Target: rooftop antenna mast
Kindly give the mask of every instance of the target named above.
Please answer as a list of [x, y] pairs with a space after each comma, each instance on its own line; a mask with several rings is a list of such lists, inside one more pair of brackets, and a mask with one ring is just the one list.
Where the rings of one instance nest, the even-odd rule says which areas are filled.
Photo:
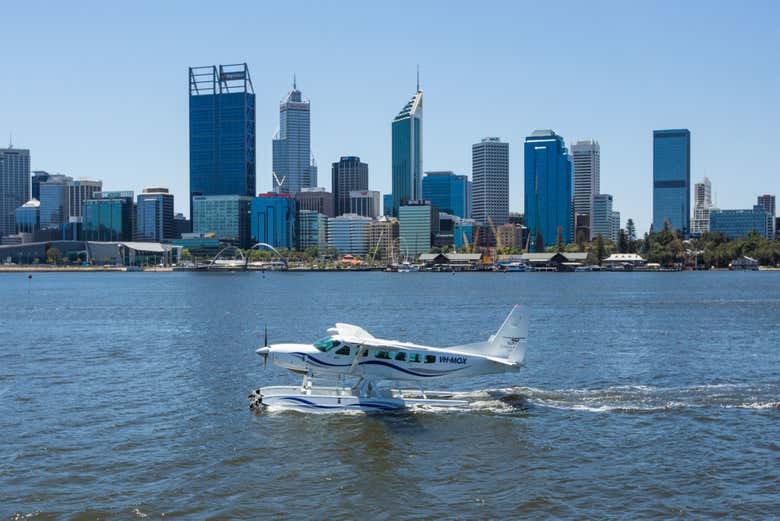
[[293, 90], [297, 90], [297, 86], [296, 73], [294, 73], [293, 82]]
[[419, 63], [417, 66], [417, 92], [421, 91], [420, 90], [420, 80], [419, 67]]

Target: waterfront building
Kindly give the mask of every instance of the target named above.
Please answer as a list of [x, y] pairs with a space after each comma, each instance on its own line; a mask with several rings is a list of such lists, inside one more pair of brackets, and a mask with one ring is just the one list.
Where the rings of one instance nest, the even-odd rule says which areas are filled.
[[[134, 232], [134, 191], [105, 191], [93, 193], [93, 198], [84, 202], [82, 219], [83, 219], [82, 231], [85, 241], [132, 241]], [[44, 185], [40, 185], [42, 193]]]
[[176, 213], [173, 218], [174, 226], [174, 230], [175, 239], [182, 239], [183, 234], [187, 234], [192, 233], [192, 221], [186, 218], [184, 214], [180, 213]]
[[702, 181], [694, 184], [694, 211], [693, 218], [691, 222], [691, 235], [697, 237], [705, 233], [709, 232], [710, 216], [710, 212], [712, 208], [711, 187], [710, 180], [705, 176]]
[[522, 249], [524, 245], [523, 241], [525, 228], [521, 225], [511, 223], [507, 223], [496, 228], [497, 239], [497, 243], [500, 243], [504, 248]]
[[0, 237], [14, 234], [16, 229], [15, 210], [30, 200], [30, 152], [26, 149], [16, 149], [11, 145], [7, 148], [0, 148]]
[[[525, 190], [524, 201], [526, 225], [529, 229], [534, 249], [539, 249], [543, 246], [552, 246], [557, 244], [559, 234], [564, 242], [573, 242], [572, 175], [572, 163], [563, 138], [551, 130], [536, 130], [524, 140], [524, 186]], [[536, 245], [537, 235], [541, 235], [543, 245]]]
[[409, 101], [392, 121], [392, 215], [398, 215], [398, 210], [401, 205], [409, 201], [416, 201], [422, 199], [423, 145], [422, 133], [423, 113], [423, 93], [420, 89], [418, 76], [417, 91]]
[[375, 219], [379, 216], [380, 204], [380, 194], [378, 191], [368, 190], [362, 190], [360, 191], [351, 191], [349, 194], [349, 213], [370, 217]]
[[322, 187], [313, 187], [311, 188], [304, 188], [294, 196], [298, 210], [308, 210], [323, 214], [327, 217], [335, 217], [334, 208], [333, 194]]
[[671, 130], [654, 130], [653, 135], [653, 230], [658, 233], [662, 230], [666, 221], [670, 222], [671, 229], [681, 231], [686, 238], [690, 231], [690, 131], [686, 129], [675, 129]]
[[272, 141], [272, 166], [273, 172], [272, 179], [274, 191], [282, 193], [295, 194], [303, 189], [317, 186], [317, 168], [312, 156], [310, 138], [310, 100], [303, 97], [294, 78], [292, 88], [280, 104], [279, 113], [279, 127]]
[[471, 217], [484, 224], [488, 222], [487, 218], [490, 217], [494, 225], [498, 226], [504, 224], [508, 221], [509, 207], [509, 145], [496, 137], [486, 137], [478, 143], [472, 145], [472, 162]]
[[256, 180], [255, 119], [255, 97], [248, 67], [244, 64], [189, 68], [189, 129], [190, 161], [190, 191], [191, 217], [194, 221], [195, 206], [192, 199], [197, 196], [254, 196]]
[[592, 220], [594, 197], [600, 193], [600, 147], [598, 142], [594, 140], [578, 141], [571, 146], [571, 153], [574, 172], [574, 194], [575, 240], [589, 241], [595, 238], [591, 233], [590, 224]]
[[450, 171], [433, 171], [425, 173], [422, 182], [422, 198], [429, 201], [441, 211], [463, 218], [470, 218], [471, 194], [471, 183], [466, 175], [457, 175]]
[[614, 244], [618, 243], [621, 226], [621, 219], [620, 212], [616, 211], [612, 211], [611, 218], [611, 234], [610, 238]]
[[765, 194], [757, 197], [757, 203], [754, 207], [755, 210], [762, 210], [768, 213], [770, 217], [770, 227], [768, 231], [768, 237], [770, 240], [774, 240], [777, 230], [775, 225], [776, 207], [775, 203], [776, 199], [774, 195]]
[[327, 247], [327, 229], [328, 217], [321, 213], [311, 210], [299, 210], [297, 215], [296, 222], [297, 229], [295, 234], [297, 238], [297, 250], [304, 251], [310, 247], [317, 247], [322, 254]]
[[346, 214], [328, 219], [327, 230], [327, 239], [328, 247], [335, 248], [340, 254], [363, 255], [367, 254], [369, 246], [369, 227], [372, 221], [372, 218], [351, 214]]
[[710, 231], [724, 234], [730, 239], [735, 239], [748, 236], [751, 232], [755, 232], [764, 238], [769, 239], [768, 235], [770, 228], [770, 224], [771, 217], [767, 212], [762, 209], [732, 209], [728, 210], [716, 209], [712, 209], [710, 213]]
[[250, 230], [252, 243], [265, 243], [277, 248], [285, 248], [291, 251], [295, 244], [294, 234], [295, 224], [295, 202], [290, 194], [284, 193], [269, 192], [264, 194], [260, 194], [251, 201], [251, 218]]
[[382, 259], [386, 261], [397, 261], [399, 253], [399, 224], [397, 219], [392, 217], [383, 216], [375, 220], [372, 220], [368, 228], [368, 236], [369, 256], [373, 259]]
[[23, 205], [15, 210], [16, 234], [33, 234], [40, 229], [40, 203], [37, 199], [32, 199]]
[[410, 201], [400, 206], [398, 214], [399, 228], [399, 244], [400, 254], [405, 257], [415, 257], [430, 250], [432, 245], [432, 238], [439, 230], [439, 211], [427, 201]]
[[594, 198], [592, 218], [592, 232], [594, 237], [601, 235], [604, 240], [612, 240], [613, 234], [613, 196], [608, 194], [597, 194]]
[[174, 220], [174, 196], [170, 194], [167, 188], [157, 187], [147, 188], [137, 196], [136, 213], [136, 240], [158, 242], [177, 238], [176, 227]]
[[39, 185], [41, 229], [45, 229], [61, 230], [64, 224], [68, 222], [68, 218], [70, 214], [69, 201], [69, 186], [74, 180], [70, 177], [58, 174], [56, 175], [50, 175], [47, 180]]
[[250, 233], [249, 229], [250, 213], [250, 205], [253, 198], [248, 196], [230, 195], [220, 195], [204, 196], [193, 196], [192, 220], [193, 233], [201, 235], [210, 234], [223, 241], [229, 242], [236, 246], [244, 248], [249, 246]]
[[335, 210], [337, 216], [347, 213], [351, 213], [350, 208], [350, 192], [355, 191], [363, 191], [368, 190], [368, 165], [360, 161], [360, 158], [356, 156], [342, 156], [339, 161], [332, 164], [332, 186]]

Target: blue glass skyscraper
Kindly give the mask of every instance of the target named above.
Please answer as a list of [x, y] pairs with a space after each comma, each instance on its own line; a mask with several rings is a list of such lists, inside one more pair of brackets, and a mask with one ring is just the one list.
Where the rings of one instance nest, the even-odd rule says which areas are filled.
[[190, 202], [192, 214], [192, 200], [193, 196], [228, 195], [254, 196], [256, 183], [255, 146], [255, 95], [246, 63], [235, 65], [225, 65], [189, 68], [189, 81]]
[[426, 172], [422, 182], [422, 199], [429, 201], [441, 211], [453, 215], [463, 218], [470, 218], [469, 211], [470, 195], [468, 178], [464, 175], [457, 175], [450, 171], [436, 171], [434, 172]]
[[419, 80], [415, 94], [392, 121], [392, 193], [393, 215], [398, 215], [398, 208], [401, 204], [422, 199], [422, 134], [423, 94], [419, 87]]
[[292, 88], [280, 105], [280, 119], [279, 128], [272, 142], [272, 162], [273, 176], [272, 180], [274, 191], [281, 193], [288, 193], [294, 195], [304, 188], [317, 187], [317, 169], [312, 157], [310, 139], [310, 101], [302, 96], [294, 79]]
[[680, 230], [686, 237], [690, 230], [690, 131], [686, 129], [675, 129], [671, 130], [657, 130], [653, 132], [653, 231], [658, 232], [664, 228], [664, 222], [668, 220], [673, 230]]
[[538, 130], [524, 140], [524, 171], [525, 175], [524, 190], [525, 219], [535, 248], [539, 249], [542, 245], [535, 243], [540, 233], [544, 247], [557, 244], [559, 234], [563, 242], [571, 242], [573, 238], [573, 189], [572, 182], [573, 172], [572, 163], [563, 138], [551, 130]]

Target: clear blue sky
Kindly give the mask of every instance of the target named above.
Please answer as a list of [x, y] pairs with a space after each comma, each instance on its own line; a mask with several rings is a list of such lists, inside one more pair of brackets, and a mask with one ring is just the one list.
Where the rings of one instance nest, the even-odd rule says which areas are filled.
[[686, 127], [692, 131], [692, 180], [709, 175], [720, 207], [751, 207], [758, 193], [780, 193], [780, 170], [777, 157], [780, 80], [780, 2], [568, 2], [224, 2], [62, 2], [27, 2], [6, 3], [0, 37], [3, 61], [0, 89], [0, 136], [13, 132], [15, 147], [31, 148], [32, 168], [103, 180], [105, 189], [140, 189], [153, 185], [169, 186], [175, 194], [177, 210], [187, 212], [188, 172], [187, 66], [248, 62], [257, 95], [257, 191], [271, 188], [271, 138], [278, 124], [278, 102], [286, 93], [296, 71], [300, 90], [312, 100], [312, 147], [320, 168], [320, 185], [330, 187], [330, 164], [341, 155], [358, 155], [369, 164], [370, 187], [386, 193], [390, 187], [390, 121], [415, 91], [415, 64], [420, 64], [425, 101], [424, 169], [471, 173], [470, 145], [487, 135], [510, 141], [510, 208], [523, 211], [522, 139], [536, 128], [552, 128], [569, 142], [592, 137], [602, 144], [601, 192], [613, 194], [624, 219], [633, 216], [641, 232], [649, 228], [651, 213], [652, 129]]

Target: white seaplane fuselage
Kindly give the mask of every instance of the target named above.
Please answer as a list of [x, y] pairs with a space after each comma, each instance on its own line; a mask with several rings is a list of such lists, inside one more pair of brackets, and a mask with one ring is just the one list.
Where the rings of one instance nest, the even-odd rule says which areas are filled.
[[[442, 399], [443, 393], [437, 393], [440, 397], [428, 398], [423, 390], [420, 398], [412, 398], [380, 389], [379, 381], [415, 381], [421, 386], [430, 381], [518, 371], [523, 365], [527, 342], [527, 320], [516, 305], [498, 331], [484, 342], [439, 348], [392, 340], [377, 339], [358, 326], [340, 323], [328, 330], [328, 336], [312, 344], [288, 343], [274, 344], [257, 349], [257, 353], [273, 364], [304, 375], [301, 387], [267, 387], [256, 390], [250, 397], [255, 405], [313, 411], [347, 410], [380, 411], [400, 408], [412, 403], [426, 403], [443, 406], [463, 405], [456, 400]], [[338, 377], [339, 387], [317, 387], [312, 385], [312, 377], [321, 375]], [[354, 377], [359, 380], [353, 387], [341, 387], [341, 377]]]

